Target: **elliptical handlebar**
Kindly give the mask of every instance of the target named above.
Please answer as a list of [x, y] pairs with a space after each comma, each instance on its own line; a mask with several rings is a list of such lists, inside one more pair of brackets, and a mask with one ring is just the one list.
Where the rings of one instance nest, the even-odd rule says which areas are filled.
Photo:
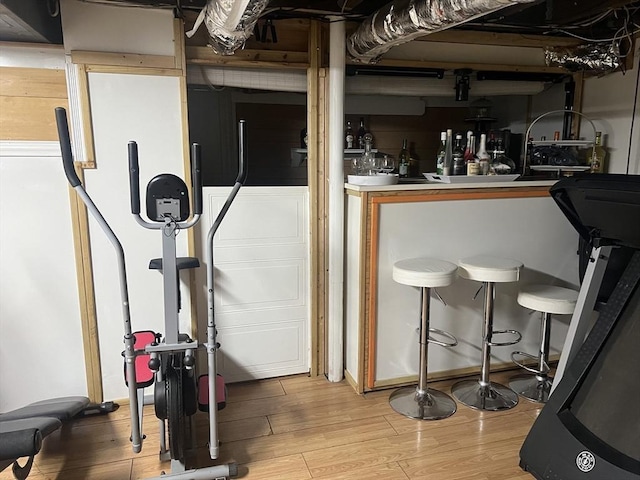
[[75, 170], [72, 151], [67, 118], [65, 109], [61, 107], [55, 108], [55, 112], [58, 134], [60, 142], [64, 171], [67, 178], [70, 184], [74, 188], [82, 184]]
[[131, 213], [135, 215], [140, 215], [140, 204], [139, 181], [139, 168], [137, 142], [131, 140], [128, 144], [129, 172], [130, 190]]
[[[74, 168], [66, 110], [61, 107], [56, 107], [55, 113], [63, 163], [65, 174], [69, 182], [85, 205], [114, 248], [118, 266], [122, 314], [125, 334], [124, 339], [125, 348], [124, 353], [127, 378], [136, 379], [135, 351], [134, 340], [131, 324], [129, 305], [128, 289], [124, 251], [120, 242], [108, 223], [85, 190]], [[137, 402], [136, 382], [130, 381], [128, 387], [130, 405], [131, 439], [133, 451], [138, 454], [141, 450], [143, 438], [141, 434], [139, 421], [140, 415]]]
[[193, 211], [194, 215], [201, 215], [203, 208], [202, 186], [201, 163], [201, 146], [197, 143], [193, 143], [191, 148], [192, 168], [192, 179], [193, 201]]
[[246, 180], [247, 175], [248, 171], [247, 166], [247, 158], [245, 150], [246, 148], [246, 128], [245, 121], [243, 119], [239, 121], [238, 129], [239, 127], [239, 171], [236, 179], [236, 183], [244, 184]]
[[[247, 166], [245, 124], [245, 120], [240, 120], [238, 127], [239, 155], [239, 171], [235, 183], [224, 204], [208, 232], [206, 245], [207, 275], [207, 345], [208, 368], [208, 389], [209, 399], [217, 399], [217, 388], [215, 378], [217, 370], [216, 365], [217, 335], [215, 322], [214, 301], [214, 263], [213, 238], [218, 228], [247, 177]], [[219, 451], [219, 446], [217, 424], [217, 406], [214, 401], [209, 401], [209, 453], [211, 459], [217, 459]]]

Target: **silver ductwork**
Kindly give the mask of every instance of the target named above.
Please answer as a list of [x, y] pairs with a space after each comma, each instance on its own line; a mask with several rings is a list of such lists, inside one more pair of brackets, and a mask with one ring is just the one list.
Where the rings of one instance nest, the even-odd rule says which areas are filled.
[[536, 0], [400, 0], [390, 4], [375, 12], [362, 22], [361, 26], [347, 40], [347, 49], [349, 54], [354, 59], [364, 63], [374, 62], [382, 55], [393, 47], [406, 43], [416, 38], [452, 27], [512, 5], [523, 3], [530, 3]]
[[545, 49], [545, 58], [547, 66], [559, 66], [573, 72], [582, 71], [586, 71], [597, 74], [604, 74], [609, 73], [617, 69], [620, 65], [620, 50], [618, 42], [608, 43], [586, 44], [573, 47], [549, 47]]
[[256, 22], [268, 4], [270, 0], [209, 0], [200, 13], [192, 29], [185, 34], [190, 38], [196, 32], [200, 25], [204, 22], [209, 35], [209, 44], [216, 53], [222, 55], [230, 55], [243, 46], [252, 33]]

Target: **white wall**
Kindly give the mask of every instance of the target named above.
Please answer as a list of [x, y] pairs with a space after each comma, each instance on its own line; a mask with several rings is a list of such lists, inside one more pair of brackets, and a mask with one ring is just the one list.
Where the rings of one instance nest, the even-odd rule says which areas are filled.
[[[640, 174], [640, 101], [638, 97], [638, 83], [640, 67], [640, 45], [636, 42], [634, 69], [623, 73], [619, 72], [599, 78], [590, 78], [585, 81], [583, 99], [583, 112], [594, 120], [597, 129], [603, 132], [605, 146], [608, 152], [607, 171], [611, 173], [621, 173]], [[635, 105], [636, 112], [632, 122], [632, 113]]]
[[86, 395], [87, 391], [74, 252], [71, 225], [70, 204], [67, 183], [63, 173], [58, 142], [0, 142], [0, 299], [0, 412], [5, 412], [38, 400], [59, 396]]

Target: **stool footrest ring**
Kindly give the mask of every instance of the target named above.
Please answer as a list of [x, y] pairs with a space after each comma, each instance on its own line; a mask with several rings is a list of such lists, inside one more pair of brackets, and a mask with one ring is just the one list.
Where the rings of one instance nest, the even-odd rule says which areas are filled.
[[515, 351], [511, 353], [511, 358], [514, 363], [521, 368], [527, 371], [537, 375], [545, 375], [551, 370], [546, 361], [543, 366], [544, 367], [541, 371], [537, 368], [530, 367], [524, 364], [520, 361], [516, 359], [516, 356], [520, 356], [535, 360], [539, 363], [540, 357], [524, 352], [519, 351]]
[[508, 334], [515, 335], [516, 339], [511, 341], [501, 342], [486, 342], [490, 346], [506, 346], [513, 345], [519, 343], [522, 337], [521, 332], [514, 330], [495, 330], [491, 333], [494, 335], [503, 334]]
[[450, 333], [445, 331], [433, 328], [429, 328], [429, 333], [434, 333], [440, 335], [449, 339], [450, 341], [448, 342], [435, 339], [430, 336], [428, 338], [428, 343], [433, 343], [440, 346], [447, 347], [453, 347], [457, 345], [458, 341], [456, 337]]

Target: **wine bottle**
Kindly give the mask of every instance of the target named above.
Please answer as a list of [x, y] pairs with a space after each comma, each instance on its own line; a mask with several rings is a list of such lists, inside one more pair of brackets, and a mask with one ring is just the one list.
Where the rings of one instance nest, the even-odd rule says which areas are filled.
[[468, 144], [470, 145], [468, 148], [468, 156], [465, 151], [466, 175], [480, 175], [480, 165], [476, 156], [475, 151], [475, 136], [471, 135]]
[[480, 175], [487, 175], [489, 172], [490, 160], [490, 156], [487, 151], [486, 146], [486, 134], [481, 134], [480, 139], [480, 145], [477, 153], [477, 157], [479, 162], [480, 168]]
[[358, 148], [363, 149], [364, 149], [364, 135], [367, 133], [365, 128], [364, 117], [360, 117], [359, 123], [359, 127], [357, 133], [357, 142]]
[[447, 135], [446, 131], [442, 131], [440, 135], [440, 145], [437, 152], [436, 157], [436, 172], [439, 176], [444, 174], [444, 163], [446, 152], [446, 145]]
[[347, 124], [345, 134], [345, 147], [348, 149], [352, 149], [355, 147], [353, 146], [354, 140], [354, 132], [350, 121], [347, 121]]
[[398, 161], [399, 175], [402, 179], [408, 177], [409, 173], [410, 160], [410, 156], [409, 152], [407, 148], [407, 139], [403, 139], [402, 147], [398, 155]]
[[452, 152], [453, 160], [453, 168], [452, 175], [465, 175], [465, 169], [466, 165], [464, 159], [464, 153], [462, 143], [462, 134], [456, 134], [455, 140], [455, 144]]
[[443, 171], [443, 176], [450, 176], [452, 172], [453, 164], [453, 146], [452, 129], [446, 129], [446, 140], [445, 155]]
[[604, 173], [605, 169], [605, 163], [606, 151], [602, 144], [602, 132], [596, 132], [595, 142], [588, 161], [590, 168], [590, 173]]

